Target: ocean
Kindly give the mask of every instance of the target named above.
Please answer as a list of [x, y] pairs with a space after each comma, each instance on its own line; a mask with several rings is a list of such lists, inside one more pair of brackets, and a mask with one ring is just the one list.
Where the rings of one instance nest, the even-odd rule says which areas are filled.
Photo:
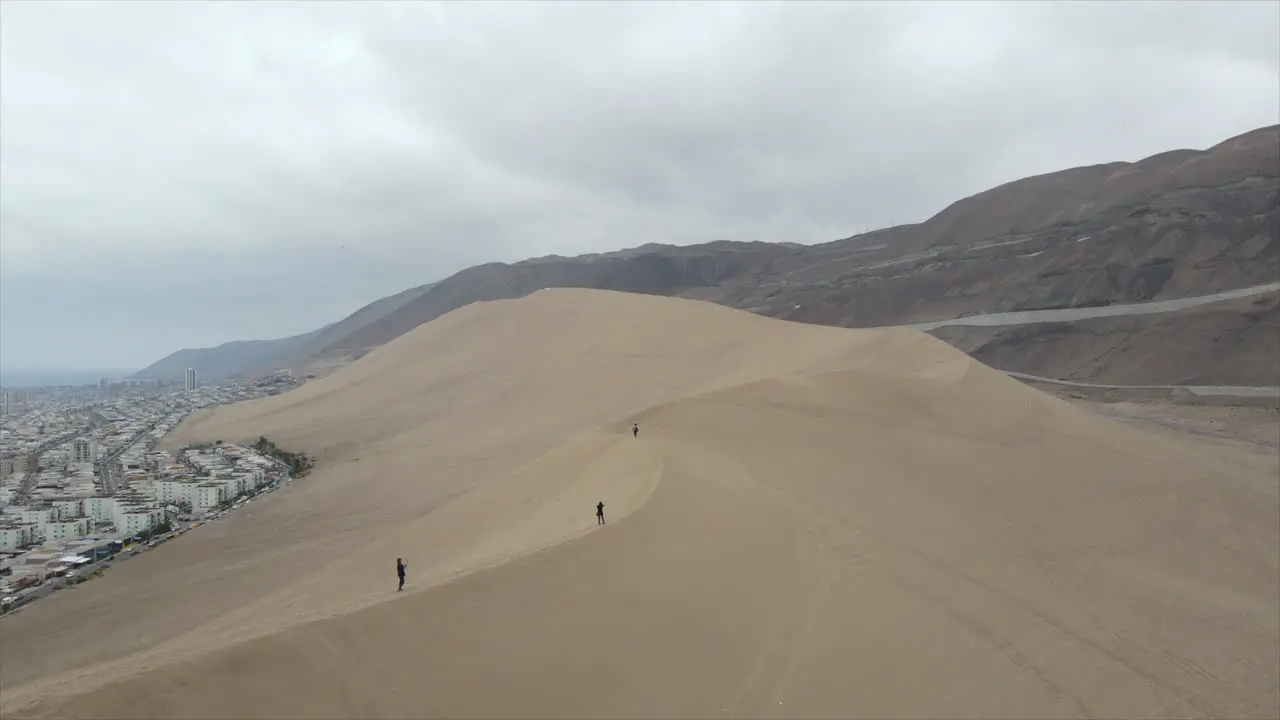
[[31, 388], [76, 385], [97, 385], [102, 378], [117, 379], [129, 376], [134, 371], [116, 369], [48, 370], [0, 368], [0, 387], [9, 388]]

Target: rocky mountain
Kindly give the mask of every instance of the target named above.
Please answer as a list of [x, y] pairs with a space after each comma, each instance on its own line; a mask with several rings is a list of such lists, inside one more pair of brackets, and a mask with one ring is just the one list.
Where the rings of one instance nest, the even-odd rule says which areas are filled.
[[[630, 250], [570, 258], [552, 257], [469, 268], [435, 284], [394, 308], [345, 332], [325, 331], [281, 353], [295, 369], [323, 372], [359, 356], [440, 315], [473, 302], [518, 297], [545, 287], [584, 287], [699, 298], [795, 321], [855, 327], [911, 324], [985, 313], [1122, 304], [1201, 295], [1280, 280], [1280, 125], [1237, 136], [1206, 150], [1173, 150], [1133, 163], [1120, 162], [1071, 169], [1008, 183], [955, 203], [924, 222], [879, 230], [820, 245], [720, 242], [684, 247], [651, 244]], [[1271, 349], [1249, 331], [1275, 325], [1275, 304], [1241, 309], [1229, 304], [1221, 308], [1024, 328], [942, 328], [932, 331], [1000, 369], [1105, 382], [1179, 383], [1194, 377], [1197, 382], [1240, 385], [1280, 383], [1280, 358], [1255, 358]], [[1157, 354], [1173, 343], [1181, 360], [1136, 364], [1125, 359]], [[1091, 343], [1107, 348], [1107, 361], [1089, 360]], [[1256, 359], [1250, 362], [1227, 361], [1244, 353]]]
[[305, 334], [277, 339], [241, 341], [234, 341], [210, 348], [192, 348], [179, 350], [134, 373], [134, 377], [173, 380], [182, 379], [187, 368], [195, 368], [202, 380], [213, 380], [236, 376], [251, 369], [270, 365], [274, 359], [284, 356], [305, 345], [307, 341], [324, 333], [331, 325]]
[[308, 333], [277, 339], [229, 342], [215, 347], [179, 350], [135, 373], [134, 378], [182, 379], [187, 368], [195, 368], [204, 381], [267, 374], [284, 368], [299, 369], [311, 358], [330, 344], [399, 309], [431, 288], [433, 284], [427, 284], [383, 298], [363, 307], [341, 320]]
[[430, 290], [437, 283], [428, 283], [376, 301], [361, 308], [337, 323], [327, 326], [317, 333], [307, 337], [306, 341], [290, 348], [274, 357], [267, 363], [254, 366], [237, 374], [257, 375], [279, 368], [288, 368], [301, 371], [309, 365], [315, 365], [317, 356], [332, 344], [359, 331], [364, 327], [392, 314]]

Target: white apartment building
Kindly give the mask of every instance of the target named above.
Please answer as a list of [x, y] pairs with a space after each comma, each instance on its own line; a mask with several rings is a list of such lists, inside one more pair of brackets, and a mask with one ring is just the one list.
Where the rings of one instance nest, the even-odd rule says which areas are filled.
[[216, 481], [223, 485], [226, 491], [225, 495], [229, 499], [234, 499], [245, 493], [249, 488], [242, 476], [232, 476], [230, 477], [220, 478]]
[[235, 476], [242, 479], [244, 483], [245, 492], [261, 487], [264, 483], [266, 474], [256, 469], [252, 471], [241, 471]]
[[197, 484], [194, 499], [192, 503], [194, 513], [199, 514], [207, 513], [228, 499], [225, 485], [218, 483], [206, 482]]
[[150, 495], [131, 489], [128, 492], [116, 495], [116, 510], [114, 519], [118, 525], [122, 526], [123, 518], [123, 513], [139, 507], [145, 508], [154, 505], [155, 501]]
[[77, 438], [73, 443], [71, 461], [76, 464], [95, 463], [98, 456], [98, 445], [94, 440], [87, 438]]
[[184, 385], [184, 389], [189, 392], [196, 390], [199, 388], [198, 372], [193, 368], [187, 368], [185, 372]]
[[156, 502], [158, 498], [159, 489], [155, 483], [135, 483], [127, 486], [129, 495], [148, 504]]
[[196, 481], [188, 479], [160, 480], [155, 486], [157, 499], [160, 503], [167, 504], [189, 503], [194, 505]]
[[23, 522], [35, 525], [41, 537], [43, 537], [45, 527], [48, 523], [56, 521], [60, 519], [58, 511], [52, 508], [28, 508], [23, 510], [22, 517]]
[[0, 548], [9, 549], [15, 549], [24, 547], [30, 544], [34, 541], [32, 535], [33, 526], [26, 524], [6, 524], [0, 526]]
[[103, 522], [114, 521], [116, 516], [117, 502], [114, 497], [95, 496], [83, 499], [83, 509], [84, 515], [94, 522]]
[[163, 511], [157, 507], [149, 507], [133, 506], [121, 512], [121, 521], [117, 523], [118, 528], [131, 535], [144, 531], [159, 525], [163, 520]]
[[62, 520], [45, 524], [45, 541], [66, 541], [86, 536], [90, 530], [90, 521], [86, 518], [81, 517], [73, 519]]
[[83, 501], [77, 497], [70, 499], [60, 499], [51, 501], [52, 508], [56, 510], [59, 518], [65, 520], [83, 517], [85, 514], [83, 511]]

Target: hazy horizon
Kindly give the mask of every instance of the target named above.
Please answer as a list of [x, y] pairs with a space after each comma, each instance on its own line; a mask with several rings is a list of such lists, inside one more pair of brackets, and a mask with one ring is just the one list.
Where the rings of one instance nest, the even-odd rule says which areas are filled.
[[0, 388], [12, 389], [95, 384], [102, 378], [116, 379], [132, 375], [138, 369], [118, 369], [49, 367], [43, 368], [0, 367]]

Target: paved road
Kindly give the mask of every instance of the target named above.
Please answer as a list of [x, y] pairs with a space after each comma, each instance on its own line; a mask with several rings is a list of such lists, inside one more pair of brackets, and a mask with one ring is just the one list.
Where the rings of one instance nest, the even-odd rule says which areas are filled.
[[[1165, 313], [1223, 301], [1280, 292], [1280, 282], [1276, 282], [1199, 296], [1169, 300], [1098, 307], [983, 314], [905, 326], [925, 331], [946, 326], [973, 326], [992, 327], [1051, 322], [1070, 322], [1092, 318]], [[1280, 386], [1191, 386], [1169, 385], [1115, 385], [1084, 383], [1004, 371], [1009, 376], [1021, 379], [1084, 388], [1127, 390], [1131, 389], [1174, 390], [1185, 390], [1199, 397], [1221, 397], [1280, 398]]]
[[1280, 399], [1280, 386], [1197, 386], [1175, 385], [1118, 385], [1077, 382], [1008, 371], [1004, 371], [1007, 375], [1020, 379], [1083, 388], [1129, 390], [1134, 389], [1169, 390], [1185, 390], [1202, 397], [1216, 396], [1270, 398]]
[[926, 331], [945, 326], [975, 326], [990, 327], [1042, 323], [1074, 322], [1093, 318], [1167, 313], [1218, 302], [1280, 292], [1280, 282], [1276, 282], [1206, 295], [1168, 300], [1096, 307], [1056, 309], [984, 314], [915, 324], [906, 326]]
[[111, 496], [115, 494], [123, 478], [123, 470], [118, 460], [123, 454], [141, 440], [163, 420], [164, 415], [152, 421], [147, 427], [139, 431], [126, 442], [98, 461], [98, 472], [103, 482], [104, 493]]

